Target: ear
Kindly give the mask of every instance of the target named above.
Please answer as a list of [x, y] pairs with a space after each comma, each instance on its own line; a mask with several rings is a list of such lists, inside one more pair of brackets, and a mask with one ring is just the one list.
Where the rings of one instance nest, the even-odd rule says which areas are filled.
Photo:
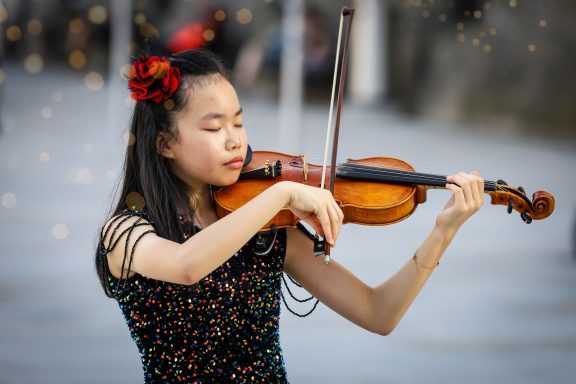
[[160, 132], [157, 137], [156, 142], [156, 147], [157, 153], [164, 157], [169, 158], [174, 158], [175, 156], [174, 152], [171, 145], [172, 141], [165, 132]]

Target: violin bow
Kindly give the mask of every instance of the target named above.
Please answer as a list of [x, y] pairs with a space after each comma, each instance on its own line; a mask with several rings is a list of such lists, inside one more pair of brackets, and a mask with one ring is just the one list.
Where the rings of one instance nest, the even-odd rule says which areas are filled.
[[[323, 163], [321, 182], [320, 188], [325, 188], [326, 171], [329, 142], [332, 121], [335, 91], [336, 88], [338, 69], [340, 62], [340, 51], [344, 20], [349, 15], [348, 20], [340, 70], [340, 77], [338, 87], [338, 95], [336, 105], [336, 118], [334, 126], [334, 131], [332, 147], [331, 164], [329, 186], [328, 188], [333, 195], [334, 191], [334, 184], [336, 176], [336, 164], [340, 123], [340, 119], [344, 93], [344, 88], [346, 77], [346, 70], [348, 61], [349, 41], [353, 18], [355, 10], [353, 8], [343, 7], [341, 13], [335, 62], [330, 104]], [[317, 236], [314, 243], [314, 252], [316, 255], [324, 253], [324, 263], [328, 264], [330, 260], [330, 248], [324, 239], [320, 241]]]

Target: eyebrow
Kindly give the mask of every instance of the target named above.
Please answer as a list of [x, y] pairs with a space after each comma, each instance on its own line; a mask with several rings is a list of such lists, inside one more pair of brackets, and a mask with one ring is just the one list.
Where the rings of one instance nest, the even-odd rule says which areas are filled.
[[[201, 119], [201, 120], [220, 119], [224, 117], [225, 117], [225, 115], [221, 113], [214, 112], [204, 115]], [[234, 115], [235, 118], [243, 113], [243, 109], [241, 106], [240, 108]]]

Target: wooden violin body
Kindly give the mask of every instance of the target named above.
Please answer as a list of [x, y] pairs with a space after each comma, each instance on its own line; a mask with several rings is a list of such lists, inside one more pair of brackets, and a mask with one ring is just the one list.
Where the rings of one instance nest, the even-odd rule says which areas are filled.
[[[353, 223], [369, 225], [384, 225], [396, 223], [411, 215], [418, 205], [426, 201], [426, 190], [432, 188], [443, 188], [446, 184], [446, 176], [417, 173], [411, 165], [399, 159], [384, 157], [371, 157], [349, 161], [337, 166], [333, 194], [344, 214], [344, 223]], [[221, 217], [237, 209], [275, 183], [282, 181], [292, 181], [316, 187], [321, 187], [322, 167], [318, 165], [308, 164], [305, 157], [267, 151], [255, 151], [249, 164], [244, 167], [240, 179], [235, 184], [215, 191], [214, 197], [218, 213]], [[522, 188], [514, 189], [501, 181], [495, 182], [485, 181], [485, 192], [491, 195], [492, 204], [508, 206], [509, 213], [513, 210], [520, 212], [522, 218], [526, 223], [548, 217], [554, 211], [554, 198], [550, 193], [543, 191], [536, 192], [530, 201]], [[264, 228], [268, 228], [274, 225], [278, 227], [295, 226], [299, 220], [289, 209], [283, 209]], [[332, 182], [327, 173], [327, 182]]]

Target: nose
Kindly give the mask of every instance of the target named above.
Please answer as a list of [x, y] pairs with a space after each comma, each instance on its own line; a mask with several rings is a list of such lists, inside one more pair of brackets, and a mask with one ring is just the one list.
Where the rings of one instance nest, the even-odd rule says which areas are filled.
[[242, 145], [242, 141], [240, 136], [241, 135], [233, 131], [235, 130], [233, 129], [229, 131], [228, 137], [226, 143], [226, 149], [229, 150], [233, 150], [238, 148]]

